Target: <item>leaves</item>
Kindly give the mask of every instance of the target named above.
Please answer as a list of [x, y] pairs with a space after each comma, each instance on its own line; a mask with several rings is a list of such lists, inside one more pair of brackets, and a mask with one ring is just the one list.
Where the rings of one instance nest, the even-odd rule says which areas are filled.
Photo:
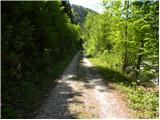
[[[158, 39], [159, 38], [158, 33], [159, 26], [158, 25], [158, 5], [159, 5], [158, 1], [132, 1], [126, 0], [123, 4], [122, 1], [118, 1], [104, 0], [104, 4], [107, 10], [102, 14], [95, 15], [93, 14], [89, 14], [86, 19], [83, 30], [84, 46], [86, 53], [92, 55], [94, 60], [98, 60], [93, 62], [99, 65], [102, 69], [104, 76], [107, 76], [107, 79], [113, 76], [110, 72], [103, 70], [109, 68], [112, 70], [118, 71], [122, 74], [129, 77], [134, 85], [134, 86], [138, 85], [149, 86], [154, 86], [152, 79], [158, 78], [158, 64], [159, 66], [158, 60], [159, 56], [158, 51], [159, 46]], [[131, 103], [130, 106], [134, 109], [143, 114], [137, 115], [141, 118], [154, 118], [157, 116], [158, 102], [156, 96], [138, 89], [133, 89], [129, 87], [124, 88], [122, 84], [122, 89], [128, 96]], [[118, 78], [111, 81], [118, 81]], [[149, 102], [153, 102], [153, 106]], [[125, 82], [125, 80], [122, 81]]]
[[3, 28], [2, 36], [2, 55], [3, 53], [2, 62], [2, 100], [4, 105], [2, 109], [2, 118], [15, 118], [15, 116], [18, 118], [23, 118], [27, 117], [36, 110], [39, 104], [39, 99], [41, 98], [48, 88], [48, 86], [60, 73], [63, 69], [66, 64], [66, 60], [79, 48], [81, 47], [80, 40], [80, 33], [79, 35], [80, 27], [72, 23], [71, 19], [71, 11], [69, 3], [62, 2], [66, 5], [65, 6], [59, 1], [50, 1], [28, 2], [24, 1], [20, 2], [16, 1], [12, 2], [8, 2], [2, 1], [2, 30]]

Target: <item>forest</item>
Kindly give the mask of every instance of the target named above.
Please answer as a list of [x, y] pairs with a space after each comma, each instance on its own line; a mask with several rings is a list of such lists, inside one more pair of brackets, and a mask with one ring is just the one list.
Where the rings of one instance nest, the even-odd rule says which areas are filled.
[[[42, 95], [47, 91], [48, 87], [64, 68], [68, 61], [80, 46], [79, 25], [73, 24], [73, 20], [70, 6], [68, 2], [58, 2], [60, 1], [48, 2], [43, 1], [41, 2], [19, 2], [14, 1], [14, 2], [1, 2], [2, 12], [2, 16], [1, 20], [2, 26], [2, 54], [1, 52], [2, 60], [2, 79], [1, 83], [2, 89], [2, 118], [9, 118], [16, 117], [21, 118], [35, 110], [39, 104], [37, 100], [43, 97]], [[33, 103], [32, 107], [29, 105]]]
[[104, 80], [110, 82], [115, 89], [120, 92], [128, 104], [129, 109], [133, 110], [137, 118], [158, 118], [159, 114], [159, 32], [159, 1], [155, 0], [148, 1], [144, 0], [140, 1], [134, 0], [103, 0], [103, 6], [105, 9], [102, 14], [81, 6], [71, 5], [68, 0], [67, 1], [59, 0], [55, 1], [27, 1], [1, 1], [1, 73], [1, 118], [34, 118], [38, 110], [44, 101], [46, 95], [58, 84], [57, 80], [77, 52], [79, 51], [95, 65], [99, 73], [103, 76]]
[[[109, 67], [126, 74], [134, 79], [139, 81], [142, 85], [144, 80], [145, 82], [157, 77], [158, 79], [158, 47], [159, 43], [158, 38], [158, 9], [159, 9], [158, 5], [158, 1], [156, 2], [149, 1], [143, 2], [137, 2], [129, 3], [129, 1], [125, 1], [123, 8], [120, 1], [112, 2], [105, 3], [107, 9], [104, 14], [98, 15], [94, 14], [90, 14], [87, 16], [83, 31], [84, 47], [86, 49], [86, 53], [92, 56], [96, 56], [100, 58], [107, 63]], [[91, 25], [94, 24], [94, 26]]]
[[[158, 90], [156, 94], [153, 92], [148, 92], [147, 94], [138, 86], [142, 86], [146, 88], [150, 86], [154, 86], [155, 84], [159, 84], [159, 22], [159, 1], [136, 1], [132, 2], [129, 0], [125, 0], [124, 3], [120, 0], [114, 1], [104, 1], [104, 5], [106, 9], [103, 14], [87, 14], [86, 20], [84, 24], [82, 33], [82, 37], [84, 41], [83, 46], [85, 50], [85, 53], [92, 57], [91, 61], [97, 65], [104, 76], [111, 79], [111, 81], [118, 83], [117, 87], [126, 93], [124, 94], [128, 93], [128, 98], [131, 102], [131, 108], [141, 112], [137, 115], [143, 118], [144, 117], [153, 116], [158, 113], [158, 109], [156, 106], [158, 106]], [[127, 78], [126, 80], [118, 75], [114, 77], [116, 71]], [[152, 109], [153, 110], [157, 111], [157, 113], [152, 113]], [[152, 103], [152, 106], [147, 105]], [[144, 99], [147, 99], [144, 103]]]

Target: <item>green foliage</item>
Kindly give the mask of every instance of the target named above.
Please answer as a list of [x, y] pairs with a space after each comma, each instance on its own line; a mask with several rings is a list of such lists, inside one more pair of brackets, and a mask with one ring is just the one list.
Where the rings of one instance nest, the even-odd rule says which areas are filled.
[[4, 116], [8, 116], [8, 118], [13, 118], [14, 120], [17, 116], [15, 112], [11, 107], [7, 106], [4, 108], [3, 109], [2, 113]]
[[39, 107], [44, 94], [48, 91], [49, 85], [53, 86], [55, 83], [54, 81], [58, 75], [62, 72], [64, 68], [71, 58], [71, 57], [76, 51], [79, 46], [80, 37], [79, 32], [80, 27], [72, 23], [72, 19], [71, 11], [69, 3], [65, 3], [63, 0], [63, 5], [60, 1], [48, 2], [50, 1], [28, 2], [15, 2], [7, 2], [3, 1], [2, 4], [2, 54], [2, 93], [2, 118], [28, 118], [35, 115], [31, 114]]
[[127, 0], [123, 3], [121, 0], [113, 1], [107, 0], [103, 2], [107, 10], [102, 14], [96, 14], [92, 13], [88, 14], [85, 22], [82, 35], [83, 35], [84, 44], [83, 44], [86, 54], [96, 57], [100, 57], [105, 62], [107, 62], [108, 66], [113, 69], [131, 77], [132, 78], [142, 82], [150, 82], [151, 79], [158, 77], [158, 28], [159, 30], [158, 23], [158, 1], [132, 1]]
[[106, 81], [107, 84], [111, 82], [113, 83], [112, 85], [122, 93], [126, 101], [128, 101], [129, 105], [129, 107], [135, 111], [138, 118], [148, 119], [149, 118], [158, 118], [159, 114], [159, 98], [158, 87], [150, 88], [145, 88], [141, 86], [137, 85], [137, 82], [130, 79], [125, 76], [121, 73], [112, 69], [110, 69], [110, 66], [105, 62], [103, 62], [103, 60], [99, 58], [90, 58], [91, 62], [92, 62], [95, 64], [99, 71], [103, 76]]
[[131, 108], [137, 111], [137, 116], [140, 118], [158, 118], [158, 93], [154, 91], [152, 92], [141, 89], [140, 85], [146, 87], [150, 86], [152, 89], [154, 85], [152, 79], [158, 78], [158, 44], [158, 31], [159, 27], [158, 22], [158, 1], [131, 1], [127, 0], [123, 2], [119, 0], [114, 1], [108, 0], [104, 0], [104, 6], [106, 7], [106, 11], [102, 14], [89, 14], [84, 25], [83, 36], [85, 53], [92, 56], [91, 61], [95, 64], [107, 81], [105, 82], [110, 82], [115, 83], [116, 88], [121, 91], [126, 96], [128, 101]]
[[82, 6], [72, 4], [71, 9], [72, 7], [71, 11], [72, 9], [73, 17], [75, 19], [73, 19], [75, 23], [80, 24], [82, 27], [83, 25], [83, 24], [88, 13], [96, 13], [96, 12], [90, 9], [86, 8]]
[[159, 110], [158, 108], [159, 104], [158, 104], [159, 102], [158, 97], [158, 93], [156, 92], [149, 91], [145, 91], [145, 90], [139, 87], [129, 87], [123, 84], [119, 84], [121, 85], [117, 85], [117, 89], [118, 87], [121, 91], [121, 92], [125, 94], [125, 96], [129, 102], [129, 106], [134, 110], [136, 110], [136, 113], [139, 118], [157, 118], [158, 116]]

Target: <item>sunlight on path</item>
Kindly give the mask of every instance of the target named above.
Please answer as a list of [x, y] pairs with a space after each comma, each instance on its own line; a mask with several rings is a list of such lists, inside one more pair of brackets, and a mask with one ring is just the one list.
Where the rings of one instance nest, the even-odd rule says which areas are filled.
[[87, 75], [88, 76], [88, 80], [90, 85], [94, 86], [92, 90], [93, 91], [90, 91], [94, 97], [95, 100], [98, 104], [99, 106], [100, 116], [98, 117], [103, 118], [129, 118], [129, 114], [128, 114], [126, 109], [124, 105], [121, 105], [121, 104], [117, 98], [116, 100], [116, 98], [112, 92], [110, 91], [108, 91], [107, 86], [105, 86], [104, 82], [103, 84], [103, 79], [100, 77], [96, 77], [97, 75], [97, 73], [93, 73], [86, 68], [88, 67], [92, 67], [92, 65], [88, 59], [86, 58], [81, 59], [83, 60], [83, 65], [85, 69], [89, 71]]
[[103, 83], [103, 79], [102, 78], [93, 68], [93, 66], [87, 58], [83, 57], [79, 61], [79, 54], [81, 53], [77, 53], [77, 54], [73, 59], [71, 63], [67, 67], [62, 75], [61, 79], [57, 80], [58, 84], [51, 92], [50, 96], [46, 102], [41, 108], [39, 113], [36, 118], [63, 118], [67, 119], [76, 118], [124, 118], [129, 118], [131, 117], [125, 105], [113, 94], [112, 90], [109, 89], [106, 84]]

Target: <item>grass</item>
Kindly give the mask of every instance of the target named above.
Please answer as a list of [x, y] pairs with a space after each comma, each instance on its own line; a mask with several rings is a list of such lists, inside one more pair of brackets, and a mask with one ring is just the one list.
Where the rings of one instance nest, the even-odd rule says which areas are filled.
[[91, 62], [95, 64], [97, 68], [105, 79], [108, 82], [112, 83], [113, 86], [121, 93], [123, 97], [129, 104], [130, 110], [131, 108], [134, 112], [135, 111], [137, 117], [140, 118], [146, 119], [147, 118], [158, 118], [159, 116], [159, 98], [158, 87], [156, 87], [154, 86], [149, 88], [141, 86], [136, 84], [136, 81], [134, 81], [128, 78], [124, 75], [112, 69], [108, 68], [108, 63], [106, 63], [99, 58], [90, 58]]

